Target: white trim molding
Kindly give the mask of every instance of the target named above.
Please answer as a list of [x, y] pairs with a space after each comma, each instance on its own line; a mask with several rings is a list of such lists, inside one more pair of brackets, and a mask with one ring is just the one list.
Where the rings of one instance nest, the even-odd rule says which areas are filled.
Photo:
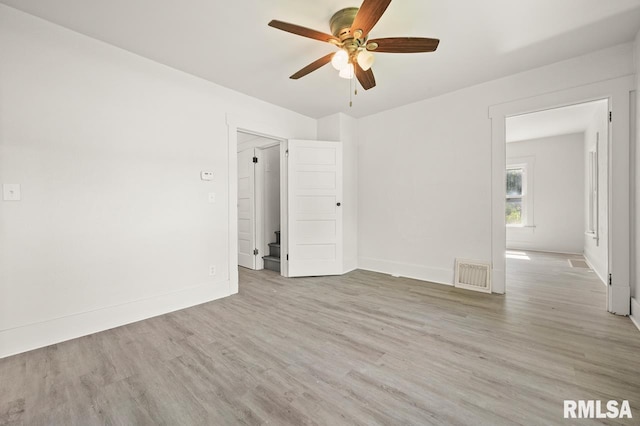
[[630, 261], [629, 242], [630, 210], [629, 206], [630, 168], [629, 159], [630, 137], [630, 119], [629, 115], [630, 93], [634, 86], [634, 75], [626, 76], [491, 106], [488, 111], [488, 117], [491, 121], [492, 141], [492, 218], [491, 222], [493, 277], [493, 292], [503, 293], [506, 291], [505, 280], [506, 276], [505, 269], [506, 232], [504, 210], [505, 189], [504, 180], [506, 165], [506, 118], [512, 116], [603, 99], [608, 99], [613, 118], [610, 124], [609, 139], [609, 271], [613, 280], [608, 289], [608, 311], [620, 315], [629, 315], [630, 311]]
[[0, 330], [0, 358], [9, 356], [99, 332], [204, 303], [228, 296], [228, 284], [225, 280], [221, 282], [208, 283], [174, 292], [90, 311], [73, 314], [40, 322], [29, 324], [8, 329]]
[[585, 252], [584, 254], [582, 254], [585, 261], [589, 267], [596, 275], [605, 286], [607, 285], [606, 279], [602, 276], [594, 266], [592, 262], [589, 258]]
[[365, 257], [358, 257], [358, 269], [387, 274], [397, 277], [402, 277], [424, 281], [444, 285], [453, 286], [454, 273], [454, 269], [435, 268], [427, 267], [420, 265], [406, 263]]

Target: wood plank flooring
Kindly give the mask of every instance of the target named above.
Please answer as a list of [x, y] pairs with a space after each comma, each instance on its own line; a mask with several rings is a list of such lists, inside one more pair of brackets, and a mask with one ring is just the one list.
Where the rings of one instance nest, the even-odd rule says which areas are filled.
[[[529, 252], [508, 260], [508, 291], [506, 296], [488, 295], [359, 270], [341, 277], [285, 279], [273, 272], [242, 270], [239, 295], [0, 360], [0, 425], [263, 425], [421, 425], [438, 424], [491, 425], [513, 424], [534, 425], [571, 424], [563, 420], [563, 399], [630, 400], [634, 420], [607, 419], [607, 424], [640, 424], [640, 333], [628, 319], [605, 313], [605, 287], [589, 269], [571, 268], [565, 256]], [[578, 424], [595, 424], [593, 420], [581, 420]]]

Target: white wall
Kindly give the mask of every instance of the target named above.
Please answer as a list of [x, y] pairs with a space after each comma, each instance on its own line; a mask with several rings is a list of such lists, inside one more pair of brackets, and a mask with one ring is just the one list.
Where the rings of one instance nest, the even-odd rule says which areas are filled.
[[[73, 32], [5, 6], [0, 6], [0, 94], [0, 182], [22, 184], [22, 202], [0, 202], [0, 357], [221, 297], [230, 294], [228, 142], [226, 115], [257, 117], [278, 129], [280, 137], [316, 138], [316, 121], [194, 77]], [[200, 181], [200, 170], [213, 170], [213, 182]], [[207, 193], [217, 192], [217, 203], [208, 204]], [[209, 265], [217, 265], [217, 275], [208, 276]]]
[[634, 61], [636, 76], [636, 80], [635, 89], [636, 93], [635, 116], [635, 140], [631, 142], [635, 144], [635, 158], [631, 160], [635, 170], [634, 179], [631, 183], [631, 187], [634, 192], [635, 205], [632, 211], [632, 221], [634, 222], [635, 236], [631, 236], [633, 243], [633, 249], [631, 262], [635, 267], [632, 271], [632, 289], [631, 287], [632, 301], [631, 305], [632, 317], [639, 329], [640, 327], [640, 32], [638, 32], [635, 39], [634, 48]]
[[491, 261], [491, 188], [492, 152], [491, 123], [488, 117], [488, 108], [493, 105], [628, 75], [633, 72], [631, 43], [612, 48], [475, 86], [370, 116], [359, 120], [359, 237], [359, 267], [449, 284], [453, 281], [454, 258], [458, 257]]
[[340, 114], [341, 118], [340, 123], [341, 138], [343, 145], [343, 196], [344, 200], [343, 205], [343, 240], [344, 246], [343, 259], [343, 267], [346, 272], [356, 269], [358, 266], [358, 156], [357, 133], [357, 120], [344, 114]]
[[342, 202], [343, 224], [343, 271], [348, 272], [358, 267], [358, 156], [357, 133], [357, 120], [341, 113], [318, 119], [318, 140], [341, 141], [343, 152], [343, 198]]
[[528, 227], [507, 227], [507, 248], [569, 253], [582, 253], [584, 241], [584, 184], [584, 134], [561, 135], [531, 140], [506, 143], [507, 165], [520, 163], [526, 158], [531, 159], [527, 178], [530, 182], [532, 193], [527, 194], [527, 200], [532, 203], [532, 217]]
[[[596, 150], [597, 135], [599, 134], [598, 151], [598, 238], [594, 239], [591, 235], [584, 235], [584, 255], [586, 259], [603, 282], [607, 283], [608, 265], [608, 241], [609, 237], [608, 214], [608, 163], [608, 133], [607, 104], [603, 103], [597, 105], [597, 109], [589, 126], [585, 132], [585, 147], [583, 155], [585, 167], [585, 181], [588, 182], [588, 172], [589, 153]], [[588, 189], [585, 185], [585, 203], [584, 207], [585, 215], [589, 208], [587, 193]]]
[[317, 120], [317, 134], [319, 140], [332, 141], [341, 141], [341, 121], [343, 114], [337, 113]]

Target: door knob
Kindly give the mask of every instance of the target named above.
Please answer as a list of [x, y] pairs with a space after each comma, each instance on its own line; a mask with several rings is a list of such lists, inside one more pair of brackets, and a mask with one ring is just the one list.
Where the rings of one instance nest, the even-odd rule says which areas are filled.
[[340, 206], [341, 206], [341, 203], [339, 202], [335, 205]]

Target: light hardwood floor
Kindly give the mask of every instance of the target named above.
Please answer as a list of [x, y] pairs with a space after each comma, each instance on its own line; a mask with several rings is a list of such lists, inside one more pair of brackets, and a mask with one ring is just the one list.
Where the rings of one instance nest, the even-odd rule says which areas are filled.
[[239, 295], [0, 360], [0, 425], [166, 424], [171, 425], [211, 424], [331, 425], [522, 424], [563, 424], [563, 399], [630, 400], [635, 418], [625, 424], [640, 424], [640, 333], [628, 319], [605, 313], [605, 288], [590, 270], [570, 268], [565, 256], [528, 252], [529, 259], [508, 259], [508, 295], [502, 296], [473, 293], [444, 286], [357, 270], [342, 277], [283, 279], [271, 271], [242, 271]]

